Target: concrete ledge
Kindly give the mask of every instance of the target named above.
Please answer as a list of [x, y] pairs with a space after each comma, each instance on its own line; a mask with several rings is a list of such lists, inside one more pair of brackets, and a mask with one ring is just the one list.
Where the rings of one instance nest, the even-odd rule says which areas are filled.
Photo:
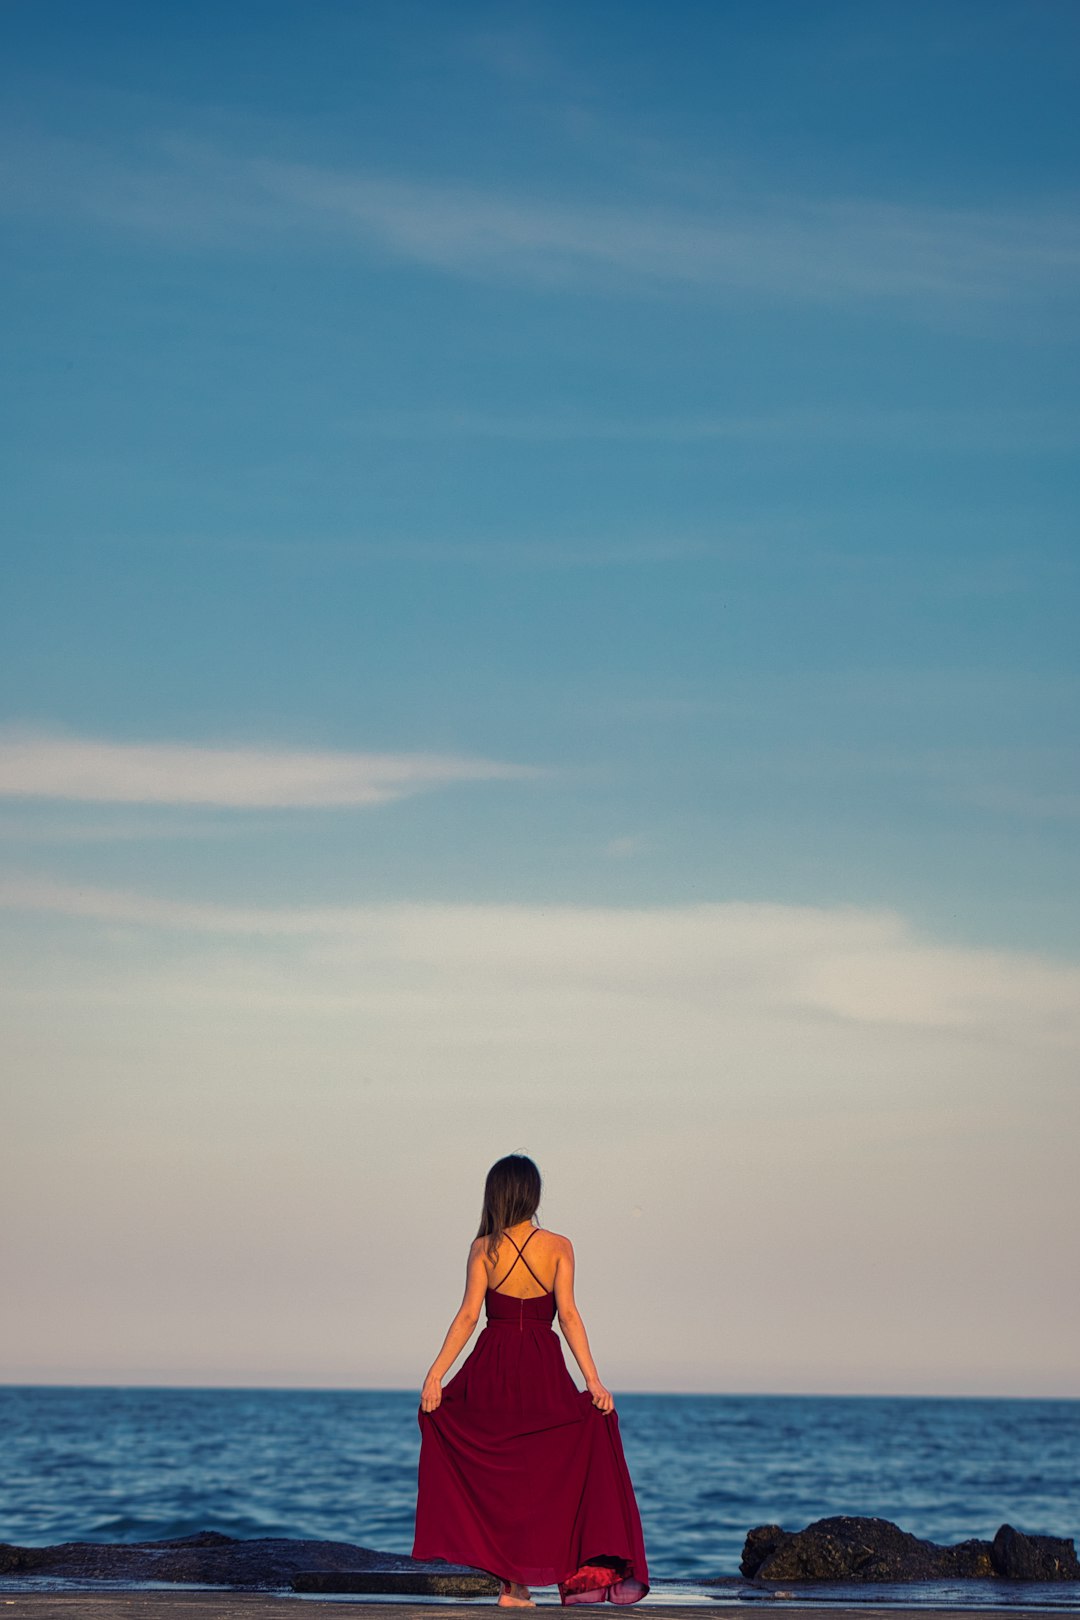
[[484, 1574], [404, 1572], [360, 1570], [355, 1572], [345, 1571], [302, 1571], [293, 1576], [292, 1587], [296, 1593], [389, 1594], [424, 1596], [459, 1597], [467, 1602], [474, 1598], [496, 1598], [499, 1591], [499, 1584], [494, 1577]]
[[[0, 1593], [0, 1620], [480, 1620], [498, 1607], [493, 1599], [467, 1603], [418, 1604], [311, 1600], [295, 1594], [245, 1593], [208, 1591], [113, 1591], [105, 1592], [84, 1591]], [[761, 1598], [750, 1605], [697, 1603], [674, 1605], [646, 1598], [628, 1612], [647, 1613], [651, 1620], [692, 1620], [692, 1616], [707, 1616], [714, 1620], [752, 1620], [763, 1608], [798, 1607], [791, 1600]], [[883, 1608], [872, 1603], [835, 1606], [812, 1602], [814, 1620], [901, 1620], [956, 1620], [957, 1614], [975, 1612], [956, 1608]], [[1017, 1620], [1017, 1608], [979, 1607], [977, 1612], [987, 1620]], [[537, 1607], [551, 1610], [561, 1608], [557, 1600], [541, 1598]], [[608, 1620], [620, 1611], [614, 1605], [603, 1605]]]

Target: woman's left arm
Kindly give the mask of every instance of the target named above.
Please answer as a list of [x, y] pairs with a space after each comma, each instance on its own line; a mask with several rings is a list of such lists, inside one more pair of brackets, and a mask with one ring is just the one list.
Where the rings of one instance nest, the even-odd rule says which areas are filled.
[[466, 1283], [462, 1304], [450, 1325], [441, 1348], [424, 1381], [420, 1404], [423, 1412], [432, 1412], [441, 1404], [443, 1378], [475, 1330], [488, 1283], [486, 1268], [483, 1257], [484, 1239], [478, 1238], [472, 1244], [468, 1261]]

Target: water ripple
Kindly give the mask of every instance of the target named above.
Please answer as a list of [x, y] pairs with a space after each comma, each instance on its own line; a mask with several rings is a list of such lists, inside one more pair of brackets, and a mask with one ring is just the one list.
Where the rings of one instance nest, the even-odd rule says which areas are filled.
[[[991, 1536], [1003, 1521], [1029, 1531], [1074, 1536], [1080, 1519], [1080, 1402], [780, 1397], [621, 1395], [620, 1427], [642, 1514], [651, 1569], [659, 1579], [735, 1573], [746, 1530], [757, 1523], [776, 1522], [794, 1528], [831, 1512], [890, 1517], [913, 1533], [943, 1542]], [[0, 1387], [0, 1432], [5, 1438], [0, 1540], [35, 1546], [76, 1539], [134, 1542], [213, 1530], [240, 1537], [283, 1536], [351, 1541], [399, 1553], [411, 1549], [419, 1436], [415, 1392]]]

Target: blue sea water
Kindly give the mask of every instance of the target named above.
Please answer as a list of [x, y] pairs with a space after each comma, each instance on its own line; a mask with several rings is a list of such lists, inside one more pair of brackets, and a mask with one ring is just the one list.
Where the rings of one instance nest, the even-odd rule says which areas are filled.
[[[1080, 1401], [627, 1394], [617, 1401], [626, 1456], [640, 1503], [651, 1573], [668, 1578], [735, 1575], [747, 1529], [771, 1521], [792, 1529], [833, 1513], [882, 1516], [923, 1537], [946, 1543], [972, 1537], [990, 1538], [1003, 1521], [1029, 1532], [1076, 1536], [1080, 1528]], [[411, 1548], [419, 1435], [416, 1392], [0, 1386], [0, 1541], [41, 1546], [75, 1539], [132, 1542], [213, 1530], [240, 1537], [277, 1536], [342, 1540], [406, 1555]]]

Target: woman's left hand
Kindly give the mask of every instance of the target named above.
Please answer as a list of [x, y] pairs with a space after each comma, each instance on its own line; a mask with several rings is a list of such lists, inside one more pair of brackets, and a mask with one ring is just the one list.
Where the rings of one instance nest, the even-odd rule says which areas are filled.
[[434, 1412], [441, 1403], [442, 1397], [441, 1378], [430, 1372], [425, 1380], [421, 1394], [421, 1409], [426, 1413]]

